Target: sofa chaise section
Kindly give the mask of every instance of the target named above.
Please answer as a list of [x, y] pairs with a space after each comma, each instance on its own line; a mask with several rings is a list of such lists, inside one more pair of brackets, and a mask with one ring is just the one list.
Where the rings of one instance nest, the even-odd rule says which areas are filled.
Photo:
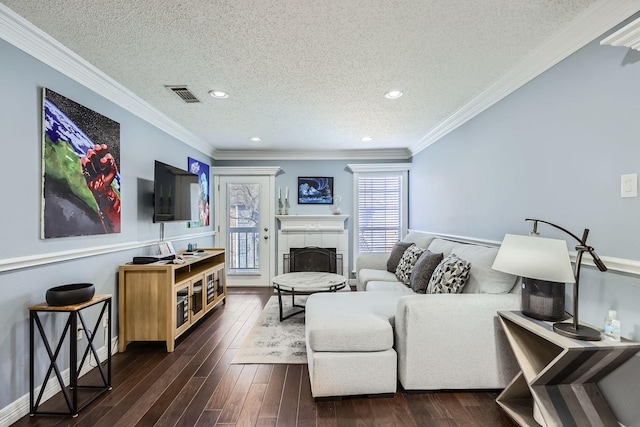
[[520, 306], [520, 295], [507, 293], [498, 295], [486, 294], [455, 294], [407, 295], [399, 299], [395, 319], [395, 346], [398, 356], [398, 378], [404, 389], [409, 390], [473, 389], [502, 389], [510, 382], [518, 371], [518, 365], [497, 316], [498, 310], [518, 310]]
[[386, 295], [382, 293], [319, 293], [310, 295], [306, 302], [305, 327], [308, 365], [312, 393], [315, 398], [322, 397], [395, 393], [397, 386], [397, 354], [393, 347], [394, 343], [393, 321], [398, 299], [401, 295]]

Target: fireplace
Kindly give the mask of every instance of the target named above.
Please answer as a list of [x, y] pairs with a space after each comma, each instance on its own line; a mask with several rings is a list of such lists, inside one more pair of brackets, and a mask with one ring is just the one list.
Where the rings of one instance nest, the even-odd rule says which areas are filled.
[[290, 269], [290, 265], [285, 268], [285, 258], [291, 259], [291, 248], [307, 248], [311, 247], [326, 248], [335, 248], [336, 255], [340, 255], [342, 259], [341, 267], [336, 257], [336, 269], [338, 274], [349, 277], [349, 233], [346, 224], [348, 215], [278, 215], [277, 218], [280, 224], [277, 237], [277, 250], [278, 258], [277, 274], [282, 274]]
[[284, 254], [283, 263], [283, 268], [285, 273], [292, 272], [301, 272], [310, 271], [334, 273], [342, 274], [343, 268], [342, 264], [343, 260], [342, 254], [336, 253], [336, 248], [325, 248], [310, 246], [312, 247], [294, 248], [290, 248], [289, 254]]

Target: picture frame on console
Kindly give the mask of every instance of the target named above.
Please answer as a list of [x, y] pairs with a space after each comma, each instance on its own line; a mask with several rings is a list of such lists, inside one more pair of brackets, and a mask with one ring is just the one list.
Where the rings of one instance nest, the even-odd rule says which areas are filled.
[[298, 204], [326, 204], [331, 205], [334, 203], [333, 188], [334, 177], [298, 177]]

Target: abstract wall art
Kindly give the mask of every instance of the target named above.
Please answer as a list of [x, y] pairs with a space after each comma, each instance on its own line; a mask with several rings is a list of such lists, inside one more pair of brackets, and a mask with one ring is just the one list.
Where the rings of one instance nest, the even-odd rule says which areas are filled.
[[189, 227], [197, 227], [208, 226], [210, 223], [210, 201], [209, 192], [210, 194], [209, 175], [210, 167], [206, 164], [190, 157], [188, 159], [188, 171], [197, 175], [199, 179], [198, 196], [197, 195], [198, 203], [198, 213], [197, 217], [192, 214], [192, 218], [199, 218], [189, 222]]
[[120, 174], [120, 124], [49, 89], [43, 88], [42, 186], [41, 239], [62, 237], [120, 233], [121, 229]]

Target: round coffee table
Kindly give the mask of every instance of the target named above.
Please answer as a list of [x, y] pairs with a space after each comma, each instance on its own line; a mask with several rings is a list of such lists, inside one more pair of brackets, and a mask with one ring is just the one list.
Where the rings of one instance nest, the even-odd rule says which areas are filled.
[[[347, 280], [344, 276], [338, 274], [322, 272], [295, 272], [279, 275], [273, 278], [273, 284], [278, 293], [280, 322], [298, 313], [304, 312], [305, 306], [296, 304], [295, 301], [295, 295], [308, 295], [320, 292], [335, 292], [345, 287]], [[292, 307], [300, 309], [295, 310], [283, 317], [282, 292], [292, 295]]]

